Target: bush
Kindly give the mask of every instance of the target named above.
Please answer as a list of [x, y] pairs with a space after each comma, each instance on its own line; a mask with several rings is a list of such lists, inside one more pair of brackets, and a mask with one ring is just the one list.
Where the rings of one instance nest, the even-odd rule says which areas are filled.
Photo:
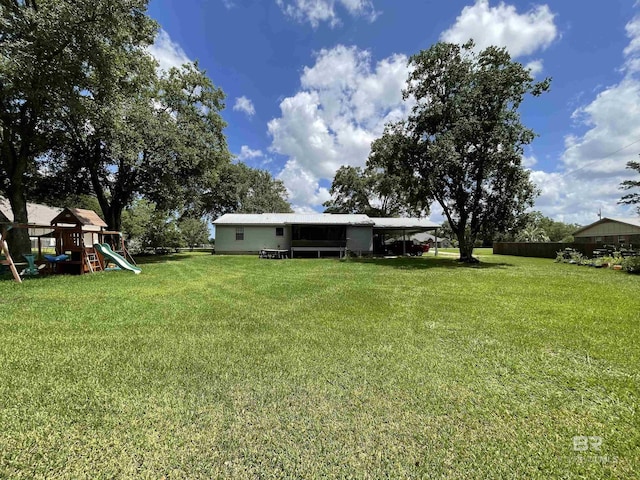
[[622, 262], [623, 270], [627, 271], [627, 272], [636, 274], [640, 274], [640, 256], [631, 256], [625, 258]]
[[582, 254], [581, 254], [575, 250], [570, 248], [566, 248], [557, 252], [555, 262], [570, 263], [579, 263], [582, 259]]

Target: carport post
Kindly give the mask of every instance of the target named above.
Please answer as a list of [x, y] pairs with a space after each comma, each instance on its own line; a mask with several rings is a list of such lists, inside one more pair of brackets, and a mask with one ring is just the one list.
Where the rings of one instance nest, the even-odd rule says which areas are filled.
[[403, 256], [406, 256], [406, 232], [404, 228], [403, 231]]

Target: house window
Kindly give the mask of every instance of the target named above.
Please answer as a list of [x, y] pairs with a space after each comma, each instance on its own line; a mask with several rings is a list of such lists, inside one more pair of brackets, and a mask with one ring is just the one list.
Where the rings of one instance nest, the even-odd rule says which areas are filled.
[[235, 234], [236, 240], [244, 240], [244, 227], [236, 227], [236, 232]]
[[626, 237], [624, 236], [618, 236], [618, 243], [623, 244], [626, 242]]
[[598, 243], [603, 243], [603, 237], [599, 236], [597, 237], [595, 237], [595, 242]]
[[275, 231], [275, 235], [279, 237], [285, 236], [284, 235], [284, 227], [276, 227]]

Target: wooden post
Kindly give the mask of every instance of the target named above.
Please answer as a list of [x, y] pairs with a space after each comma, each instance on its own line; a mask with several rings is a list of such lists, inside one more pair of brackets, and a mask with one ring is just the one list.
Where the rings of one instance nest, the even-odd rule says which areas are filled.
[[11, 256], [9, 250], [8, 245], [5, 239], [6, 235], [6, 230], [3, 228], [2, 232], [0, 232], [0, 237], [1, 247], [2, 251], [6, 258], [7, 259], [0, 262], [5, 265], [8, 265], [12, 273], [14, 278], [18, 283], [22, 283], [22, 281]]
[[402, 243], [403, 247], [403, 256], [406, 256], [406, 231], [407, 230], [403, 229], [403, 239]]

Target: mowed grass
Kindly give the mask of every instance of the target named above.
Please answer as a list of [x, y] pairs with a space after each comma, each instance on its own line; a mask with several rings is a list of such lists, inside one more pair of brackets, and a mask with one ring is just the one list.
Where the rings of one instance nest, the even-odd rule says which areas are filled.
[[640, 420], [638, 414], [640, 343], [639, 276], [554, 263], [549, 260], [486, 255], [479, 266], [459, 266], [453, 257], [370, 260], [260, 260], [254, 257], [183, 254], [149, 260], [138, 277], [127, 272], [108, 272], [80, 277], [53, 277], [0, 284], [0, 478], [498, 478], [636, 478], [640, 469]]

